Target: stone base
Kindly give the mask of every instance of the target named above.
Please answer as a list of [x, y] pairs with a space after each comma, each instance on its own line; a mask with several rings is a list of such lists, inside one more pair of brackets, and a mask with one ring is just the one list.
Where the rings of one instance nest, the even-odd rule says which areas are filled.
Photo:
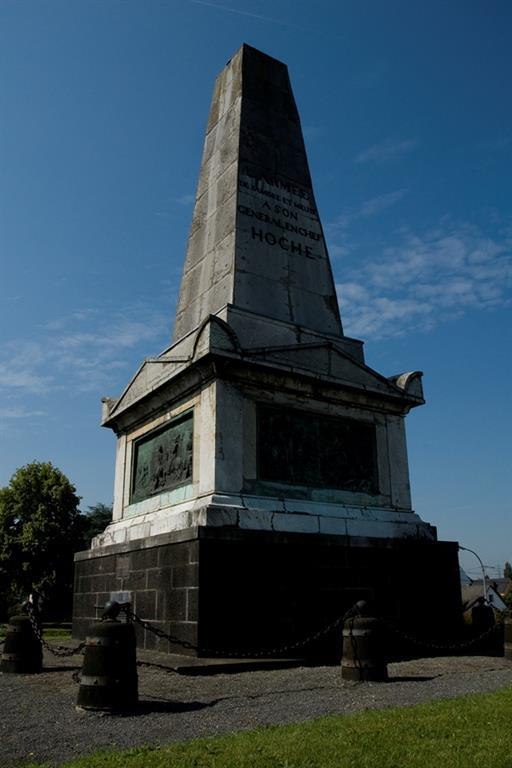
[[[279, 651], [282, 646], [293, 644], [325, 628], [361, 598], [372, 602], [376, 613], [403, 627], [406, 632], [430, 638], [447, 638], [459, 628], [461, 601], [456, 543], [406, 539], [399, 540], [200, 527], [123, 544], [99, 548], [76, 554], [73, 636], [82, 638], [88, 626], [99, 614], [95, 607], [103, 604], [117, 592], [129, 592], [135, 613], [155, 626], [194, 646], [197, 650], [184, 648], [136, 627], [139, 648], [204, 656], [254, 654], [341, 658], [341, 627], [308, 645]], [[393, 656], [401, 644], [397, 635], [389, 650]]]

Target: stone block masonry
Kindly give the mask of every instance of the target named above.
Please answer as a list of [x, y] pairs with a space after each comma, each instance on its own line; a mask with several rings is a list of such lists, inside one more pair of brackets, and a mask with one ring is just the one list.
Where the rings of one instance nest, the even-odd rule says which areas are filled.
[[[181, 535], [153, 537], [151, 542], [104, 548], [99, 556], [85, 557], [76, 562], [74, 637], [84, 637], [88, 624], [96, 618], [96, 607], [117, 591], [130, 592], [135, 613], [161, 630], [197, 647], [196, 651], [171, 643], [137, 626], [139, 648], [204, 656], [242, 655], [267, 651], [273, 656], [282, 655], [339, 660], [341, 652], [341, 632], [339, 628], [311, 644], [287, 651], [286, 646], [302, 640], [332, 623], [359, 599], [369, 600], [376, 612], [421, 637], [449, 637], [456, 633], [459, 595], [457, 545], [449, 542], [402, 542], [390, 540], [351, 540], [344, 537], [202, 528]], [[391, 638], [389, 655], [399, 655], [400, 638]]]
[[[109, 554], [98, 557], [84, 557], [76, 561], [75, 574], [73, 634], [78, 637], [83, 637], [88, 627], [102, 613], [96, 606], [101, 606], [118, 593], [128, 593], [135, 613], [158, 628], [177, 636], [182, 639], [197, 646], [199, 566], [198, 562], [199, 540], [193, 538], [184, 541], [175, 536], [154, 537], [150, 546], [127, 547], [109, 547]], [[136, 627], [138, 648], [182, 652], [182, 647], [162, 640], [149, 631]]]

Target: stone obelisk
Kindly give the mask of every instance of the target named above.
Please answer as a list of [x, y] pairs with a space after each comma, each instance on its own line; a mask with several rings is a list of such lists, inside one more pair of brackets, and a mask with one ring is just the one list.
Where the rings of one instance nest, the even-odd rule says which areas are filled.
[[[337, 337], [343, 335], [333, 279], [313, 192], [299, 118], [285, 65], [244, 45], [217, 79], [210, 112], [194, 211], [174, 331], [174, 343], [191, 332], [210, 314], [218, 314], [229, 304], [244, 312]], [[272, 342], [272, 331], [267, 335], [261, 331], [263, 343]]]
[[[362, 342], [344, 335], [326, 246], [312, 186], [300, 124], [286, 65], [244, 44], [217, 77], [210, 112], [172, 342], [158, 358], [145, 361], [119, 398], [103, 398], [103, 424], [118, 435], [113, 520], [87, 551], [76, 555], [75, 633], [80, 635], [102, 601], [116, 596], [131, 600], [136, 613], [179, 641], [158, 640], [150, 631], [141, 632], [138, 642], [148, 648], [183, 651], [180, 640], [189, 644], [187, 651], [204, 655], [259, 652], [314, 634], [360, 598], [371, 600], [381, 614], [407, 621], [409, 630], [419, 627], [434, 606], [437, 619], [445, 628], [457, 615], [460, 599], [456, 543], [437, 541], [436, 530], [412, 511], [404, 423], [408, 410], [424, 403], [420, 371], [385, 377], [365, 365]], [[301, 649], [302, 654], [334, 653], [340, 646], [338, 636], [330, 635]]]

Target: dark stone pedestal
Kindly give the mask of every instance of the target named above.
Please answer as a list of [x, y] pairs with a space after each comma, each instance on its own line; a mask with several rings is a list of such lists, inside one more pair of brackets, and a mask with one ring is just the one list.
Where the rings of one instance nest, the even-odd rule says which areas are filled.
[[[95, 607], [109, 600], [112, 592], [130, 591], [135, 613], [164, 631], [195, 646], [198, 650], [188, 650], [137, 627], [138, 646], [143, 648], [205, 656], [267, 652], [269, 656], [281, 655], [278, 649], [306, 638], [331, 624], [359, 599], [369, 600], [377, 614], [423, 638], [448, 639], [459, 631], [461, 601], [456, 543], [382, 539], [356, 539], [337, 536], [265, 532], [223, 528], [198, 528], [76, 554], [73, 635], [83, 638], [88, 624], [98, 615]], [[341, 658], [341, 627], [306, 646], [282, 651], [282, 655]], [[398, 635], [390, 640], [389, 653], [400, 655], [402, 644]]]

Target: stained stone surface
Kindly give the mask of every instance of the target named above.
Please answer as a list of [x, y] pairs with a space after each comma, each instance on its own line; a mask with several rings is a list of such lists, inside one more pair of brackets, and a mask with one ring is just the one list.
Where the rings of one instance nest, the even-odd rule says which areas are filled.
[[[405, 413], [423, 402], [420, 372], [386, 378], [365, 365], [362, 343], [343, 334], [332, 275], [313, 192], [301, 128], [286, 65], [244, 44], [217, 77], [210, 111], [176, 319], [173, 345], [157, 358], [145, 361], [119, 399], [105, 398], [103, 423], [118, 434], [113, 524], [92, 543], [95, 548], [202, 526], [394, 538], [417, 537], [435, 540], [435, 530], [412, 512], [404, 427]], [[174, 422], [193, 412], [193, 427], [188, 437], [174, 436]], [[305, 502], [297, 514], [296, 500]]]
[[[216, 313], [229, 303], [239, 309], [337, 337], [343, 335], [333, 279], [312, 186], [299, 118], [286, 65], [244, 44], [217, 78], [210, 113], [174, 332], [175, 342], [196, 328], [210, 314]], [[269, 326], [269, 334], [273, 340], [273, 329]]]

